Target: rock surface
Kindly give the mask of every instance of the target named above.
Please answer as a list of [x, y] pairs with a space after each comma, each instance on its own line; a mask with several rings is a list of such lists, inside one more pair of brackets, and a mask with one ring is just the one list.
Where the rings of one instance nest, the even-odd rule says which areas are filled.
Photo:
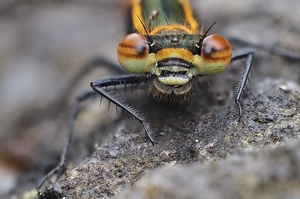
[[[159, 144], [152, 146], [145, 138], [144, 134], [127, 134], [120, 132], [101, 147], [90, 157], [86, 159], [75, 168], [66, 172], [65, 176], [47, 189], [42, 198], [46, 198], [58, 193], [67, 198], [107, 198], [136, 183], [132, 190], [120, 194], [117, 198], [198, 198], [202, 196], [206, 198], [239, 198], [245, 196], [251, 198], [269, 196], [280, 198], [284, 196], [290, 197], [299, 196], [300, 174], [299, 176], [300, 153], [299, 142], [292, 144], [291, 140], [299, 138], [300, 122], [299, 106], [300, 96], [299, 90], [286, 92], [281, 89], [282, 85], [273, 85], [268, 83], [263, 87], [272, 92], [264, 92], [259, 95], [248, 95], [248, 101], [245, 105], [244, 115], [240, 122], [237, 122], [235, 108], [191, 117], [192, 113], [186, 115], [189, 121], [181, 121], [183, 116], [171, 119], [172, 123], [166, 125], [157, 137]], [[150, 171], [160, 167], [164, 169]], [[141, 179], [145, 173], [150, 173]]]
[[[300, 69], [299, 60], [274, 55], [274, 50], [285, 49], [299, 57], [300, 52], [299, 21], [300, 6], [298, 0], [237, 1], [231, 0], [194, 0], [193, 7], [206, 28], [219, 18], [211, 32], [227, 36], [235, 52], [246, 47], [255, 51], [251, 80], [242, 100], [243, 108], [243, 116], [238, 123], [238, 113], [233, 100], [233, 91], [242, 71], [245, 61], [238, 61], [226, 72], [211, 79], [209, 84], [202, 85], [199, 95], [194, 103], [175, 106], [163, 104], [152, 100], [142, 88], [137, 92], [127, 92], [124, 98], [147, 118], [154, 131], [153, 135], [159, 143], [153, 146], [145, 136], [139, 124], [115, 112], [113, 106], [107, 111], [108, 104], [104, 99], [99, 109], [99, 100], [90, 100], [82, 105], [75, 127], [75, 133], [68, 158], [69, 168], [64, 176], [44, 191], [41, 198], [163, 198], [202, 198], [295, 198], [299, 198], [299, 148]], [[83, 68], [95, 64], [105, 66], [95, 57], [100, 56], [116, 64], [116, 46], [124, 34], [125, 27], [123, 13], [118, 1], [4, 1], [0, 3], [0, 101], [1, 105], [0, 115], [1, 137], [0, 154], [0, 172], [6, 173], [0, 177], [0, 198], [28, 198], [37, 183], [45, 173], [57, 164], [66, 134], [66, 116], [73, 98], [84, 90], [90, 90], [88, 82], [117, 73], [102, 66], [92, 72], [83, 73]]]
[[249, 199], [253, 198], [299, 198], [300, 192], [299, 188], [300, 184], [300, 161], [299, 157], [300, 153], [300, 142], [290, 142], [281, 146], [277, 145], [272, 145], [263, 149], [257, 150], [255, 149], [241, 152], [222, 160], [201, 164], [193, 164], [186, 166], [177, 166], [161, 168], [147, 174], [143, 177], [130, 189], [125, 191], [113, 198], [118, 199], [140, 199], [138, 198], [149, 199], [162, 198], [167, 199], [176, 198], [187, 199], [210, 198], [245, 198]]

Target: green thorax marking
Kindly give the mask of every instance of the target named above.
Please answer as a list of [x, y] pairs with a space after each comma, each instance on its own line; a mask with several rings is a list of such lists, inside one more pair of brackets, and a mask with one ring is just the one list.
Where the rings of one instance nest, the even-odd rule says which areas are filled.
[[155, 18], [155, 26], [171, 24], [184, 24], [185, 20], [185, 17], [182, 6], [177, 0], [141, 0], [141, 3], [142, 9], [145, 14], [144, 18], [147, 25], [151, 25], [153, 24], [148, 24], [150, 18], [149, 18], [153, 13], [153, 11], [159, 11], [159, 15]]
[[168, 34], [164, 35], [151, 35], [151, 38], [154, 44], [150, 49], [151, 52], [149, 53], [154, 53], [164, 48], [183, 48], [187, 49], [193, 53], [193, 54], [197, 54], [199, 51], [199, 50], [196, 46], [196, 45], [202, 37], [202, 35], [198, 35], [192, 34], [194, 35], [186, 34]]

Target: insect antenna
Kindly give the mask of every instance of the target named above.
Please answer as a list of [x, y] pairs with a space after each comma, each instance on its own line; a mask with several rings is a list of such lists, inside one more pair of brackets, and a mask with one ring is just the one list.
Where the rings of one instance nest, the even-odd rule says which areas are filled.
[[199, 49], [203, 41], [208, 35], [208, 33], [211, 29], [218, 21], [217, 19], [206, 31], [202, 37], [197, 44], [197, 46]]
[[137, 18], [138, 18], [140, 22], [143, 27], [144, 31], [145, 30], [147, 39], [149, 42], [150, 47], [153, 42], [153, 39], [151, 38], [149, 33], [145, 25], [139, 16], [137, 14]]

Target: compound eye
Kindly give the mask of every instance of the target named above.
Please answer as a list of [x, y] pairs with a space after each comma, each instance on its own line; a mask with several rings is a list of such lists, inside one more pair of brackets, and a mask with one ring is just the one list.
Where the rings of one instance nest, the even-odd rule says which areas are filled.
[[127, 71], [131, 73], [137, 74], [141, 74], [145, 72], [144, 71], [146, 64], [147, 59], [149, 52], [149, 48], [147, 40], [145, 37], [136, 33], [132, 33], [125, 36], [119, 43], [117, 53], [118, 51], [118, 58], [119, 62], [123, 68]]
[[203, 40], [201, 52], [201, 58], [203, 62], [203, 68], [202, 70], [204, 74], [201, 75], [205, 75], [209, 76], [218, 74], [222, 72], [227, 68], [231, 61], [232, 53], [231, 47], [229, 43], [226, 39], [219, 35], [209, 35]]

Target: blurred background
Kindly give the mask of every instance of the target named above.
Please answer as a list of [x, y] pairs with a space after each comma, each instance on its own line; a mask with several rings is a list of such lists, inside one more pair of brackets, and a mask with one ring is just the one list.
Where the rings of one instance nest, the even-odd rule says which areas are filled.
[[[71, 0], [57, 1], [45, 0], [41, 1], [31, 0], [1, 0], [0, 5], [0, 169], [0, 198], [17, 198], [26, 192], [34, 188], [43, 175], [58, 162], [66, 133], [65, 127], [68, 110], [72, 99], [84, 90], [88, 90], [90, 82], [105, 76], [114, 75], [114, 71], [99, 67], [97, 70], [80, 76], [81, 72], [100, 56], [117, 65], [116, 52], [118, 43], [126, 32], [126, 22], [125, 18], [127, 1], [113, 0]], [[207, 28], [216, 20], [220, 19], [211, 31], [232, 38], [240, 38], [255, 44], [280, 47], [298, 54], [300, 53], [300, 0], [267, 0], [263, 1], [255, 0], [236, 1], [232, 0], [193, 0], [192, 4], [196, 14]], [[295, 68], [299, 68], [299, 64], [294, 62], [288, 62], [256, 48], [258, 57], [263, 56], [265, 60], [260, 63], [268, 63], [269, 67], [259, 77], [267, 76], [282, 79], [286, 79], [300, 83], [299, 71], [293, 72]], [[105, 106], [99, 107], [99, 103], [93, 103], [81, 117], [75, 128], [82, 132], [77, 137], [83, 137], [93, 128], [100, 123], [105, 125], [108, 121], [118, 118], [113, 110], [108, 112]], [[238, 49], [244, 46], [236, 44], [233, 48]]]

